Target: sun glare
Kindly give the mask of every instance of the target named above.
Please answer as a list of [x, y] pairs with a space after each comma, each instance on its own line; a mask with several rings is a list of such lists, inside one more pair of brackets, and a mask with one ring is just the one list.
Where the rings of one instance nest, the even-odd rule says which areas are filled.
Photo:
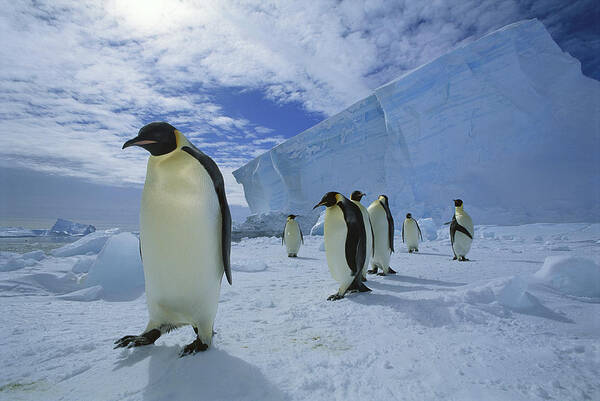
[[190, 5], [182, 1], [174, 0], [110, 0], [107, 5], [107, 11], [128, 26], [145, 34], [153, 34], [162, 33], [167, 31], [173, 29], [173, 26], [179, 25], [183, 20], [189, 17], [192, 10]]

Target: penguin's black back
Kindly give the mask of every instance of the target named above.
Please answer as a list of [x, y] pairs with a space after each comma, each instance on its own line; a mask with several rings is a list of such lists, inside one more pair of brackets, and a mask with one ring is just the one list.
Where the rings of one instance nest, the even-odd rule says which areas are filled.
[[345, 245], [345, 254], [347, 263], [353, 273], [357, 274], [362, 271], [366, 256], [366, 233], [361, 212], [358, 206], [351, 201], [344, 197], [342, 200], [336, 203], [342, 210], [347, 229]]

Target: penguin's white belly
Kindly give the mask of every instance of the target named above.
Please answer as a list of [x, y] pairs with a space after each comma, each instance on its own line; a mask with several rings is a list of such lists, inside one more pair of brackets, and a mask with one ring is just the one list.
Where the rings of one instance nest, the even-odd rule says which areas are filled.
[[220, 207], [212, 181], [200, 164], [187, 163], [185, 167], [171, 174], [147, 179], [142, 198], [140, 225], [140, 233], [148, 308], [151, 321], [160, 324], [213, 323], [219, 296], [221, 278], [224, 270], [221, 252], [221, 234]]
[[288, 254], [297, 254], [300, 248], [301, 244], [301, 240], [300, 229], [298, 224], [295, 220], [287, 221], [284, 231], [284, 240], [286, 248]]
[[417, 249], [419, 242], [419, 234], [417, 224], [412, 219], [405, 222], [404, 225], [404, 237], [406, 245], [410, 249]]
[[373, 229], [375, 239], [374, 246], [374, 253], [372, 261], [373, 265], [379, 267], [387, 269], [389, 266], [391, 251], [389, 246], [388, 227], [387, 217], [385, 211], [381, 205], [374, 205], [369, 207], [368, 211], [371, 218], [371, 222]]
[[351, 284], [352, 279], [352, 272], [346, 260], [345, 251], [345, 247], [347, 232], [347, 227], [341, 210], [337, 205], [326, 209], [324, 228], [324, 238], [327, 263], [332, 277], [342, 286]]
[[[466, 256], [470, 249], [473, 240], [463, 233], [456, 230], [454, 237], [453, 250], [456, 256]], [[462, 226], [466, 228], [469, 233], [474, 234], [474, 229], [471, 217], [463, 213], [455, 213], [456, 221]]]

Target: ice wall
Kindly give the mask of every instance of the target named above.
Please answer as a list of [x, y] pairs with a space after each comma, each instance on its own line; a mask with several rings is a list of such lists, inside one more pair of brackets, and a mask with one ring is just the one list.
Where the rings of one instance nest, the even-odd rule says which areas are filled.
[[326, 191], [336, 190], [347, 194], [358, 188], [369, 195], [362, 203], [368, 203], [381, 193], [389, 194], [392, 211], [398, 220], [408, 211], [419, 217], [431, 217], [441, 220], [448, 219], [453, 214], [452, 199], [461, 198], [478, 224], [501, 224], [552, 221], [600, 221], [600, 83], [582, 75], [579, 61], [562, 52], [539, 21], [531, 20], [510, 25], [449, 53], [375, 90], [373, 94], [334, 116], [292, 138], [253, 160], [233, 173], [237, 181], [243, 184], [247, 201], [254, 214], [278, 211], [305, 215]]

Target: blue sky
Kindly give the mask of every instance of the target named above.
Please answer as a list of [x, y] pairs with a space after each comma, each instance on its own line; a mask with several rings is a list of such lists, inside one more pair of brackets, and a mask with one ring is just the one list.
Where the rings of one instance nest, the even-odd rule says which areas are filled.
[[[155, 120], [166, 120], [178, 128], [201, 149], [214, 158], [224, 173], [230, 204], [245, 206], [242, 187], [236, 184], [230, 172], [270, 148], [352, 104], [386, 82], [488, 32], [515, 21], [536, 17], [542, 20], [559, 45], [580, 60], [585, 74], [600, 80], [600, 59], [599, 6], [593, 1], [505, 1], [487, 0], [437, 1], [221, 1], [50, 1], [0, 1], [0, 174], [13, 174], [19, 170], [35, 171], [38, 180], [45, 175], [61, 178], [59, 187], [45, 195], [54, 198], [68, 195], [69, 182], [139, 190], [143, 182], [147, 153], [139, 149], [121, 151], [121, 143], [135, 135], [141, 126]], [[30, 195], [5, 192], [0, 218], [14, 213], [7, 205], [20, 202], [13, 197]], [[11, 185], [35, 186], [30, 174], [22, 174], [23, 179]]]

